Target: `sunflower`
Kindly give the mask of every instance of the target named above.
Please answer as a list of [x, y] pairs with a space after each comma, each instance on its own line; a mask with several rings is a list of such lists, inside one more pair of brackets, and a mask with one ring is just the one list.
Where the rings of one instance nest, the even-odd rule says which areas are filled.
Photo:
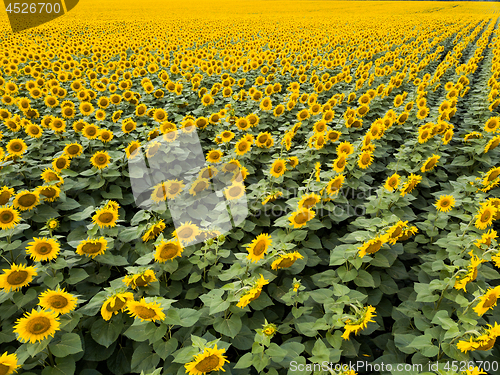
[[107, 167], [110, 162], [110, 158], [109, 154], [105, 151], [96, 151], [90, 160], [92, 165], [97, 168], [99, 169], [103, 169]]
[[346, 155], [346, 157], [350, 155], [354, 152], [354, 148], [352, 144], [348, 142], [343, 142], [338, 145], [336, 150], [338, 155], [342, 154]]
[[306, 225], [308, 221], [309, 221], [315, 217], [315, 212], [312, 210], [305, 208], [300, 208], [296, 211], [291, 213], [290, 218], [289, 216], [290, 224], [288, 224], [294, 228], [300, 228]]
[[359, 257], [362, 258], [367, 254], [372, 254], [376, 252], [381, 248], [383, 244], [387, 242], [388, 238], [387, 236], [379, 236], [377, 235], [376, 237], [369, 240], [363, 243], [361, 247], [358, 247], [359, 253]]
[[354, 332], [356, 336], [361, 330], [366, 328], [369, 322], [375, 322], [371, 319], [375, 316], [375, 308], [371, 306], [367, 306], [361, 311], [361, 315], [355, 322], [350, 319], [346, 320], [344, 328], [344, 333], [340, 336], [345, 340], [349, 340], [350, 333]]
[[112, 131], [107, 129], [104, 129], [100, 130], [98, 139], [104, 143], [106, 143], [110, 141], [114, 138], [114, 135]]
[[243, 137], [235, 144], [235, 151], [237, 155], [241, 156], [248, 152], [251, 148], [251, 141], [250, 143], [247, 139]]
[[243, 308], [253, 301], [257, 299], [260, 295], [262, 291], [263, 286], [269, 284], [268, 280], [264, 279], [263, 275], [261, 274], [259, 279], [258, 280], [254, 282], [254, 284], [250, 290], [249, 290], [240, 297], [239, 301], [236, 306], [242, 308]]
[[125, 118], [122, 122], [121, 130], [126, 134], [130, 133], [136, 129], [137, 124], [132, 119], [128, 118], [126, 120]]
[[44, 202], [51, 202], [55, 201], [59, 197], [61, 190], [60, 188], [55, 185], [51, 186], [41, 186], [36, 189], [37, 193], [43, 198]]
[[159, 203], [166, 200], [167, 198], [167, 187], [165, 182], [161, 182], [154, 187], [151, 196], [151, 201], [152, 199], [155, 203]]
[[273, 163], [270, 170], [270, 173], [273, 177], [278, 178], [283, 175], [286, 171], [286, 161], [282, 159], [275, 159]]
[[298, 204], [298, 208], [304, 208], [309, 209], [313, 207], [318, 203], [320, 202], [321, 198], [318, 194], [314, 193], [309, 193], [311, 194], [305, 194], [301, 199]]
[[273, 202], [280, 197], [283, 196], [283, 193], [279, 191], [275, 191], [270, 194], [269, 193], [263, 201], [262, 200], [262, 205], [264, 205], [268, 203], [269, 202]]
[[42, 171], [41, 177], [46, 183], [50, 183], [53, 181], [57, 181], [59, 182], [55, 185], [58, 186], [64, 183], [64, 182], [63, 178], [59, 176], [59, 174], [51, 169], [46, 168], [43, 172]]
[[467, 267], [467, 273], [464, 275], [457, 275], [454, 286], [455, 289], [459, 290], [463, 289], [466, 293], [466, 285], [476, 279], [478, 272], [478, 266], [485, 261], [474, 255], [473, 254], [471, 260], [470, 258], [470, 263]]
[[303, 257], [300, 253], [295, 251], [295, 252], [290, 253], [282, 255], [279, 256], [276, 260], [272, 262], [271, 267], [274, 270], [291, 267], [295, 262], [295, 261], [299, 259], [303, 259]]
[[230, 141], [234, 138], [235, 134], [231, 131], [227, 130], [225, 131], [224, 131], [219, 135], [223, 142], [225, 143]]
[[3, 186], [0, 190], [0, 206], [2, 206], [8, 203], [10, 199], [15, 193], [14, 189], [12, 188], [8, 188], [7, 186]]
[[400, 176], [396, 173], [394, 173], [394, 174], [388, 177], [384, 185], [384, 188], [389, 191], [392, 191], [397, 188], [399, 184], [399, 180]]
[[500, 175], [500, 167], [494, 167], [489, 170], [484, 174], [482, 184], [484, 185], [488, 185], [495, 181]]
[[200, 231], [197, 225], [196, 224], [192, 224], [191, 221], [187, 221], [189, 222], [182, 223], [178, 228], [176, 225], [176, 230], [173, 232], [173, 236], [182, 243], [188, 243], [192, 241], [199, 235]]
[[0, 374], [5, 375], [10, 375], [16, 373], [17, 373], [17, 369], [22, 366], [17, 364], [17, 357], [16, 353], [11, 354], [7, 354], [7, 351], [0, 356]]
[[154, 239], [164, 230], [166, 226], [163, 220], [163, 218], [152, 225], [145, 233], [142, 237], [142, 242], [147, 242]]
[[391, 244], [394, 245], [404, 234], [405, 229], [409, 227], [407, 225], [408, 221], [403, 221], [399, 220], [399, 221], [390, 227], [387, 232], [385, 236], [385, 240]]
[[340, 131], [333, 130], [329, 130], [326, 135], [326, 139], [330, 142], [334, 143], [335, 142], [340, 139], [341, 133]]
[[[162, 188], [161, 188], [163, 193], [163, 189], [165, 189], [165, 196], [170, 199], [175, 199], [182, 191], [182, 190], [185, 186], [182, 180], [180, 181], [176, 179], [172, 180], [167, 180], [164, 184]], [[161, 184], [157, 185], [158, 186]]]
[[287, 161], [288, 163], [292, 169], [296, 167], [299, 163], [299, 159], [295, 156], [289, 157]]
[[241, 198], [245, 193], [245, 188], [244, 184], [234, 181], [233, 182], [230, 186], [225, 189], [224, 193], [226, 197], [227, 200], [235, 200]]
[[203, 353], [194, 356], [194, 360], [191, 362], [185, 364], [186, 372], [189, 375], [203, 375], [210, 372], [220, 370], [224, 371], [223, 366], [225, 362], [229, 362], [223, 354], [227, 350], [223, 349], [217, 349], [217, 345], [215, 345], [214, 348], [205, 347]]
[[18, 340], [21, 341], [33, 343], [39, 342], [50, 336], [51, 338], [59, 329], [60, 324], [56, 313], [52, 311], [46, 311], [44, 310], [38, 311], [34, 309], [30, 312], [26, 312], [24, 316], [16, 321], [16, 324], [13, 332], [18, 334]]
[[136, 141], [131, 141], [125, 149], [125, 154], [126, 152], [127, 159], [131, 159], [138, 155], [139, 153], [139, 149], [141, 146], [140, 142]]
[[235, 124], [237, 128], [243, 131], [244, 131], [248, 130], [251, 126], [250, 122], [249, 121], [246, 117], [241, 117], [243, 118], [238, 118]]
[[345, 178], [346, 177], [342, 174], [341, 174], [330, 180], [326, 187], [326, 192], [327, 190], [328, 195], [333, 196], [338, 194], [344, 182]]
[[70, 161], [68, 157], [64, 155], [61, 155], [53, 160], [52, 165], [53, 169], [57, 171], [57, 172], [61, 172], [64, 168], [65, 169], [69, 168], [70, 164]]
[[98, 239], [92, 239], [88, 238], [87, 240], [82, 240], [78, 246], [76, 250], [77, 254], [86, 256], [94, 258], [98, 255], [101, 255], [105, 253], [107, 246], [107, 241], [103, 236]]
[[484, 295], [482, 295], [479, 302], [473, 309], [479, 316], [481, 316], [487, 311], [491, 308], [495, 307], [497, 304], [497, 300], [500, 295], [500, 286], [498, 286], [492, 289], [488, 289]]
[[223, 153], [221, 150], [213, 149], [211, 150], [210, 150], [206, 157], [206, 160], [211, 163], [216, 163], [220, 162], [223, 155]]
[[13, 207], [20, 209], [22, 211], [29, 211], [31, 210], [40, 203], [39, 197], [39, 193], [37, 191], [31, 192], [27, 190], [22, 190], [16, 194], [15, 198], [13, 202]]
[[83, 152], [83, 148], [80, 144], [76, 143], [70, 143], [65, 146], [63, 151], [66, 156], [71, 159], [71, 158], [78, 157]]
[[67, 292], [63, 288], [61, 291], [58, 287], [57, 290], [48, 290], [39, 295], [39, 305], [44, 309], [49, 309], [53, 311], [57, 314], [64, 314], [68, 313], [72, 311], [76, 308], [77, 304], [77, 298], [73, 295]]
[[407, 181], [401, 190], [401, 196], [404, 196], [409, 193], [421, 182], [422, 178], [422, 176], [416, 175], [412, 173], [408, 177]]
[[421, 172], [426, 172], [431, 170], [434, 169], [435, 166], [440, 158], [440, 156], [434, 154], [426, 160], [421, 168]]
[[60, 245], [56, 239], [50, 238], [49, 239], [45, 238], [33, 238], [34, 241], [28, 243], [29, 247], [26, 247], [27, 253], [33, 260], [37, 262], [44, 261], [49, 261], [57, 258], [60, 251]]
[[115, 227], [116, 226], [116, 222], [119, 216], [116, 210], [111, 209], [107, 208], [103, 208], [98, 210], [97, 210], [95, 214], [92, 218], [94, 224], [96, 224], [101, 228], [111, 227]]
[[43, 132], [42, 128], [39, 126], [35, 124], [29, 124], [25, 129], [26, 134], [33, 138], [39, 138], [42, 136]]
[[146, 270], [146, 271], [136, 274], [130, 276], [128, 275], [123, 278], [123, 282], [128, 286], [126, 287], [132, 287], [130, 288], [135, 289], [138, 287], [144, 287], [150, 285], [150, 283], [157, 281], [156, 275], [155, 274], [153, 270]]
[[0, 229], [11, 229], [18, 225], [21, 219], [18, 211], [10, 206], [4, 206], [0, 207]]
[[87, 124], [83, 127], [82, 131], [83, 135], [88, 139], [95, 139], [98, 137], [99, 133], [99, 128], [94, 124]]
[[180, 241], [174, 240], [166, 241], [162, 240], [156, 247], [155, 257], [155, 261], [162, 263], [166, 262], [168, 260], [172, 260], [177, 257], [181, 257], [182, 251], [183, 253], [183, 248], [179, 242]]
[[133, 301], [135, 300], [128, 301], [125, 309], [133, 318], [138, 318], [142, 321], [148, 321], [152, 322], [157, 321], [161, 321], [165, 319], [165, 315], [161, 306], [158, 302], [147, 302], [144, 297], [139, 301]]
[[333, 169], [338, 173], [342, 173], [344, 170], [346, 166], [346, 154], [339, 154], [339, 155], [333, 162]]
[[109, 321], [113, 315], [118, 314], [119, 311], [124, 311], [128, 302], [134, 300], [134, 295], [130, 292], [123, 293], [119, 293], [107, 298], [103, 304], [101, 308], [101, 314], [104, 320]]
[[251, 244], [245, 245], [249, 254], [246, 258], [254, 262], [256, 262], [262, 259], [268, 251], [270, 245], [271, 247], [272, 241], [270, 234], [261, 234], [252, 240]]
[[478, 229], [482, 229], [483, 230], [487, 228], [488, 226], [492, 225], [493, 221], [498, 209], [492, 205], [484, 205], [484, 206], [480, 208], [480, 209], [475, 217], [476, 218], [475, 225]]
[[453, 196], [451, 195], [441, 195], [435, 204], [436, 209], [441, 212], [447, 212], [451, 210], [455, 205], [455, 200]]
[[494, 241], [498, 236], [497, 237], [497, 232], [493, 230], [489, 230], [487, 233], [483, 233], [481, 239], [477, 240], [474, 244], [479, 248], [481, 248], [483, 244], [484, 245], [488, 248], [491, 244], [493, 239]]
[[494, 132], [499, 128], [500, 124], [500, 118], [498, 117], [491, 117], [491, 118], [487, 120], [484, 126], [484, 130], [487, 132]]
[[79, 109], [82, 115], [85, 116], [89, 116], [94, 112], [94, 108], [93, 105], [89, 102], [83, 102], [79, 105]]
[[500, 143], [500, 135], [494, 137], [489, 141], [485, 147], [483, 152], [486, 153], [496, 148]]
[[373, 160], [373, 153], [368, 151], [363, 151], [359, 156], [358, 161], [358, 165], [361, 169], [365, 169], [369, 167], [372, 164]]
[[3, 269], [3, 273], [0, 277], [0, 287], [4, 289], [5, 292], [16, 291], [27, 285], [32, 281], [33, 277], [38, 275], [36, 271], [35, 267], [29, 266], [12, 264], [10, 269]]
[[206, 94], [202, 97], [201, 101], [204, 106], [209, 106], [213, 104], [214, 102], [213, 98], [210, 94]]
[[8, 142], [8, 143], [6, 147], [8, 154], [15, 156], [22, 156], [27, 149], [28, 148], [25, 142], [21, 139], [13, 139]]

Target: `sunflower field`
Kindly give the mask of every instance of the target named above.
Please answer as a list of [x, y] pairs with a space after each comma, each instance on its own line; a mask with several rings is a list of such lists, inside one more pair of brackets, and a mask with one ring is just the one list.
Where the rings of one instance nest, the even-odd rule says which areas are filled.
[[[0, 19], [0, 374], [50, 375], [299, 374], [500, 374], [500, 306], [500, 235], [500, 7], [499, 3], [445, 2], [256, 1], [200, 0], [171, 1], [83, 0], [70, 12], [46, 24], [13, 34], [4, 11]], [[225, 231], [198, 218], [204, 213], [220, 224], [222, 212], [200, 204], [194, 210], [183, 197], [198, 197], [213, 189], [215, 176], [229, 175], [223, 188], [215, 189], [235, 220]], [[174, 177], [150, 181], [131, 167], [136, 160], [152, 167], [155, 155], [163, 152], [166, 159], [181, 162], [167, 171]], [[189, 182], [183, 160], [199, 147], [204, 162]], [[142, 181], [148, 188], [138, 194], [133, 182]], [[197, 140], [182, 149], [182, 136]], [[141, 205], [138, 198], [164, 208]], [[177, 202], [182, 212], [166, 209]]]

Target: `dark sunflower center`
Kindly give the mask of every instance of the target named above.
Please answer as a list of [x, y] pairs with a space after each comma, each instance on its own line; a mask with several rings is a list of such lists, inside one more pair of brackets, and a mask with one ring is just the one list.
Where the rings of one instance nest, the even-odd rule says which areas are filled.
[[288, 258], [284, 258], [278, 263], [278, 267], [283, 268], [287, 268], [291, 266], [295, 263], [295, 260]]
[[106, 212], [99, 216], [99, 220], [104, 223], [111, 223], [114, 219], [114, 215], [112, 213]]
[[59, 309], [63, 308], [67, 306], [69, 302], [66, 297], [65, 297], [61, 295], [54, 295], [50, 297], [48, 301], [51, 307], [58, 309]]
[[22, 270], [20, 271], [14, 271], [9, 274], [7, 278], [7, 282], [12, 285], [19, 285], [25, 282], [29, 275], [27, 271]]
[[19, 204], [24, 207], [29, 207], [36, 203], [36, 197], [35, 195], [30, 193], [30, 194], [23, 195], [23, 196], [19, 198]]
[[35, 249], [35, 252], [41, 255], [44, 255], [50, 253], [52, 250], [52, 248], [50, 244], [46, 243], [41, 243], [40, 245], [39, 243]]
[[101, 249], [102, 246], [101, 243], [86, 243], [82, 248], [82, 252], [86, 253], [87, 254], [93, 254], [97, 253], [102, 250]]
[[125, 305], [125, 301], [122, 301], [120, 298], [116, 297], [115, 298], [115, 304], [112, 308], [110, 303], [109, 302], [106, 306], [106, 310], [110, 312], [115, 312], [119, 310]]
[[12, 144], [11, 149], [16, 152], [18, 152], [22, 150], [22, 146], [21, 144], [17, 142]]
[[295, 218], [295, 222], [299, 224], [303, 224], [307, 222], [309, 218], [309, 217], [308, 213], [299, 213]]
[[51, 327], [51, 323], [49, 319], [45, 317], [38, 317], [30, 321], [26, 328], [29, 333], [38, 335], [43, 333], [47, 331]]
[[366, 250], [367, 253], [371, 254], [379, 250], [382, 245], [382, 242], [380, 241], [376, 241], [368, 246]]
[[486, 211], [482, 214], [481, 219], [482, 222], [486, 222], [490, 220], [491, 216], [491, 214], [489, 210]]
[[151, 280], [151, 276], [149, 276], [141, 275], [135, 282], [136, 285], [139, 286], [146, 286]]
[[176, 245], [172, 244], [167, 244], [163, 246], [160, 252], [160, 258], [165, 259], [170, 259], [176, 255], [178, 250]]
[[305, 200], [302, 207], [309, 208], [313, 207], [316, 203], [316, 199], [312, 197], [310, 197]]
[[68, 153], [71, 155], [76, 155], [79, 151], [79, 147], [75, 145], [68, 147]]
[[151, 319], [155, 317], [156, 316], [156, 312], [152, 309], [142, 306], [138, 306], [135, 308], [135, 312], [140, 318], [145, 319]]
[[1, 216], [1, 220], [3, 224], [7, 224], [13, 221], [14, 215], [10, 212], [3, 212]]
[[10, 368], [11, 367], [3, 364], [0, 364], [0, 375], [5, 375], [9, 372]]
[[264, 240], [260, 240], [262, 241], [257, 242], [255, 246], [254, 247], [253, 251], [254, 255], [259, 256], [266, 250], [266, 244]]
[[190, 238], [193, 234], [193, 229], [189, 227], [185, 228], [183, 228], [180, 232], [179, 230], [178, 236], [181, 238]]
[[214, 369], [219, 365], [219, 358], [214, 354], [213, 354], [208, 357], [207, 357], [198, 363], [195, 367], [197, 370], [203, 373], [210, 372]]
[[5, 205], [8, 201], [10, 198], [11, 194], [9, 192], [5, 191], [1, 193], [0, 194], [0, 205]]
[[66, 160], [61, 158], [57, 160], [56, 165], [59, 169], [61, 169], [66, 166]]
[[107, 157], [103, 155], [99, 155], [96, 159], [97, 164], [102, 165], [106, 163], [107, 159]]
[[91, 127], [93, 128], [89, 128], [87, 131], [87, 135], [92, 136], [94, 136], [96, 133], [97, 132], [95, 128]]
[[230, 188], [228, 192], [230, 197], [234, 197], [238, 196], [241, 192], [241, 187], [237, 186]]

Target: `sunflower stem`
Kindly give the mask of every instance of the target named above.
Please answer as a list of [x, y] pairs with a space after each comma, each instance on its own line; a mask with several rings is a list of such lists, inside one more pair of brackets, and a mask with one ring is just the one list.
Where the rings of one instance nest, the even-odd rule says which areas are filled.
[[47, 345], [47, 350], [50, 363], [53, 368], [55, 365], [54, 359], [49, 347]]

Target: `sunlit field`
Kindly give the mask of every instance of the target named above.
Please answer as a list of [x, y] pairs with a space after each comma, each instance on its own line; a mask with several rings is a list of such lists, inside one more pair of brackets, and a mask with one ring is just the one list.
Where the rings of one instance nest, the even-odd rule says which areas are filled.
[[[13, 34], [3, 7], [0, 34], [0, 375], [217, 374], [499, 374], [500, 272], [499, 222], [500, 216], [500, 73], [499, 4], [487, 2], [179, 1], [82, 0], [74, 9], [53, 21]], [[227, 231], [214, 229], [206, 220], [183, 220], [176, 226], [172, 211], [146, 208], [138, 203], [133, 180], [147, 181], [128, 167], [133, 160], [148, 160], [148, 169], [156, 154], [164, 152], [167, 158], [183, 160], [181, 137], [197, 135], [205, 160], [191, 181], [183, 169], [175, 178], [152, 182], [140, 196], [150, 203], [168, 205], [212, 191], [212, 178], [228, 173], [232, 180], [218, 195], [230, 207], [248, 207], [248, 215]], [[182, 218], [209, 213], [217, 223], [219, 211], [201, 206], [178, 213]]]

